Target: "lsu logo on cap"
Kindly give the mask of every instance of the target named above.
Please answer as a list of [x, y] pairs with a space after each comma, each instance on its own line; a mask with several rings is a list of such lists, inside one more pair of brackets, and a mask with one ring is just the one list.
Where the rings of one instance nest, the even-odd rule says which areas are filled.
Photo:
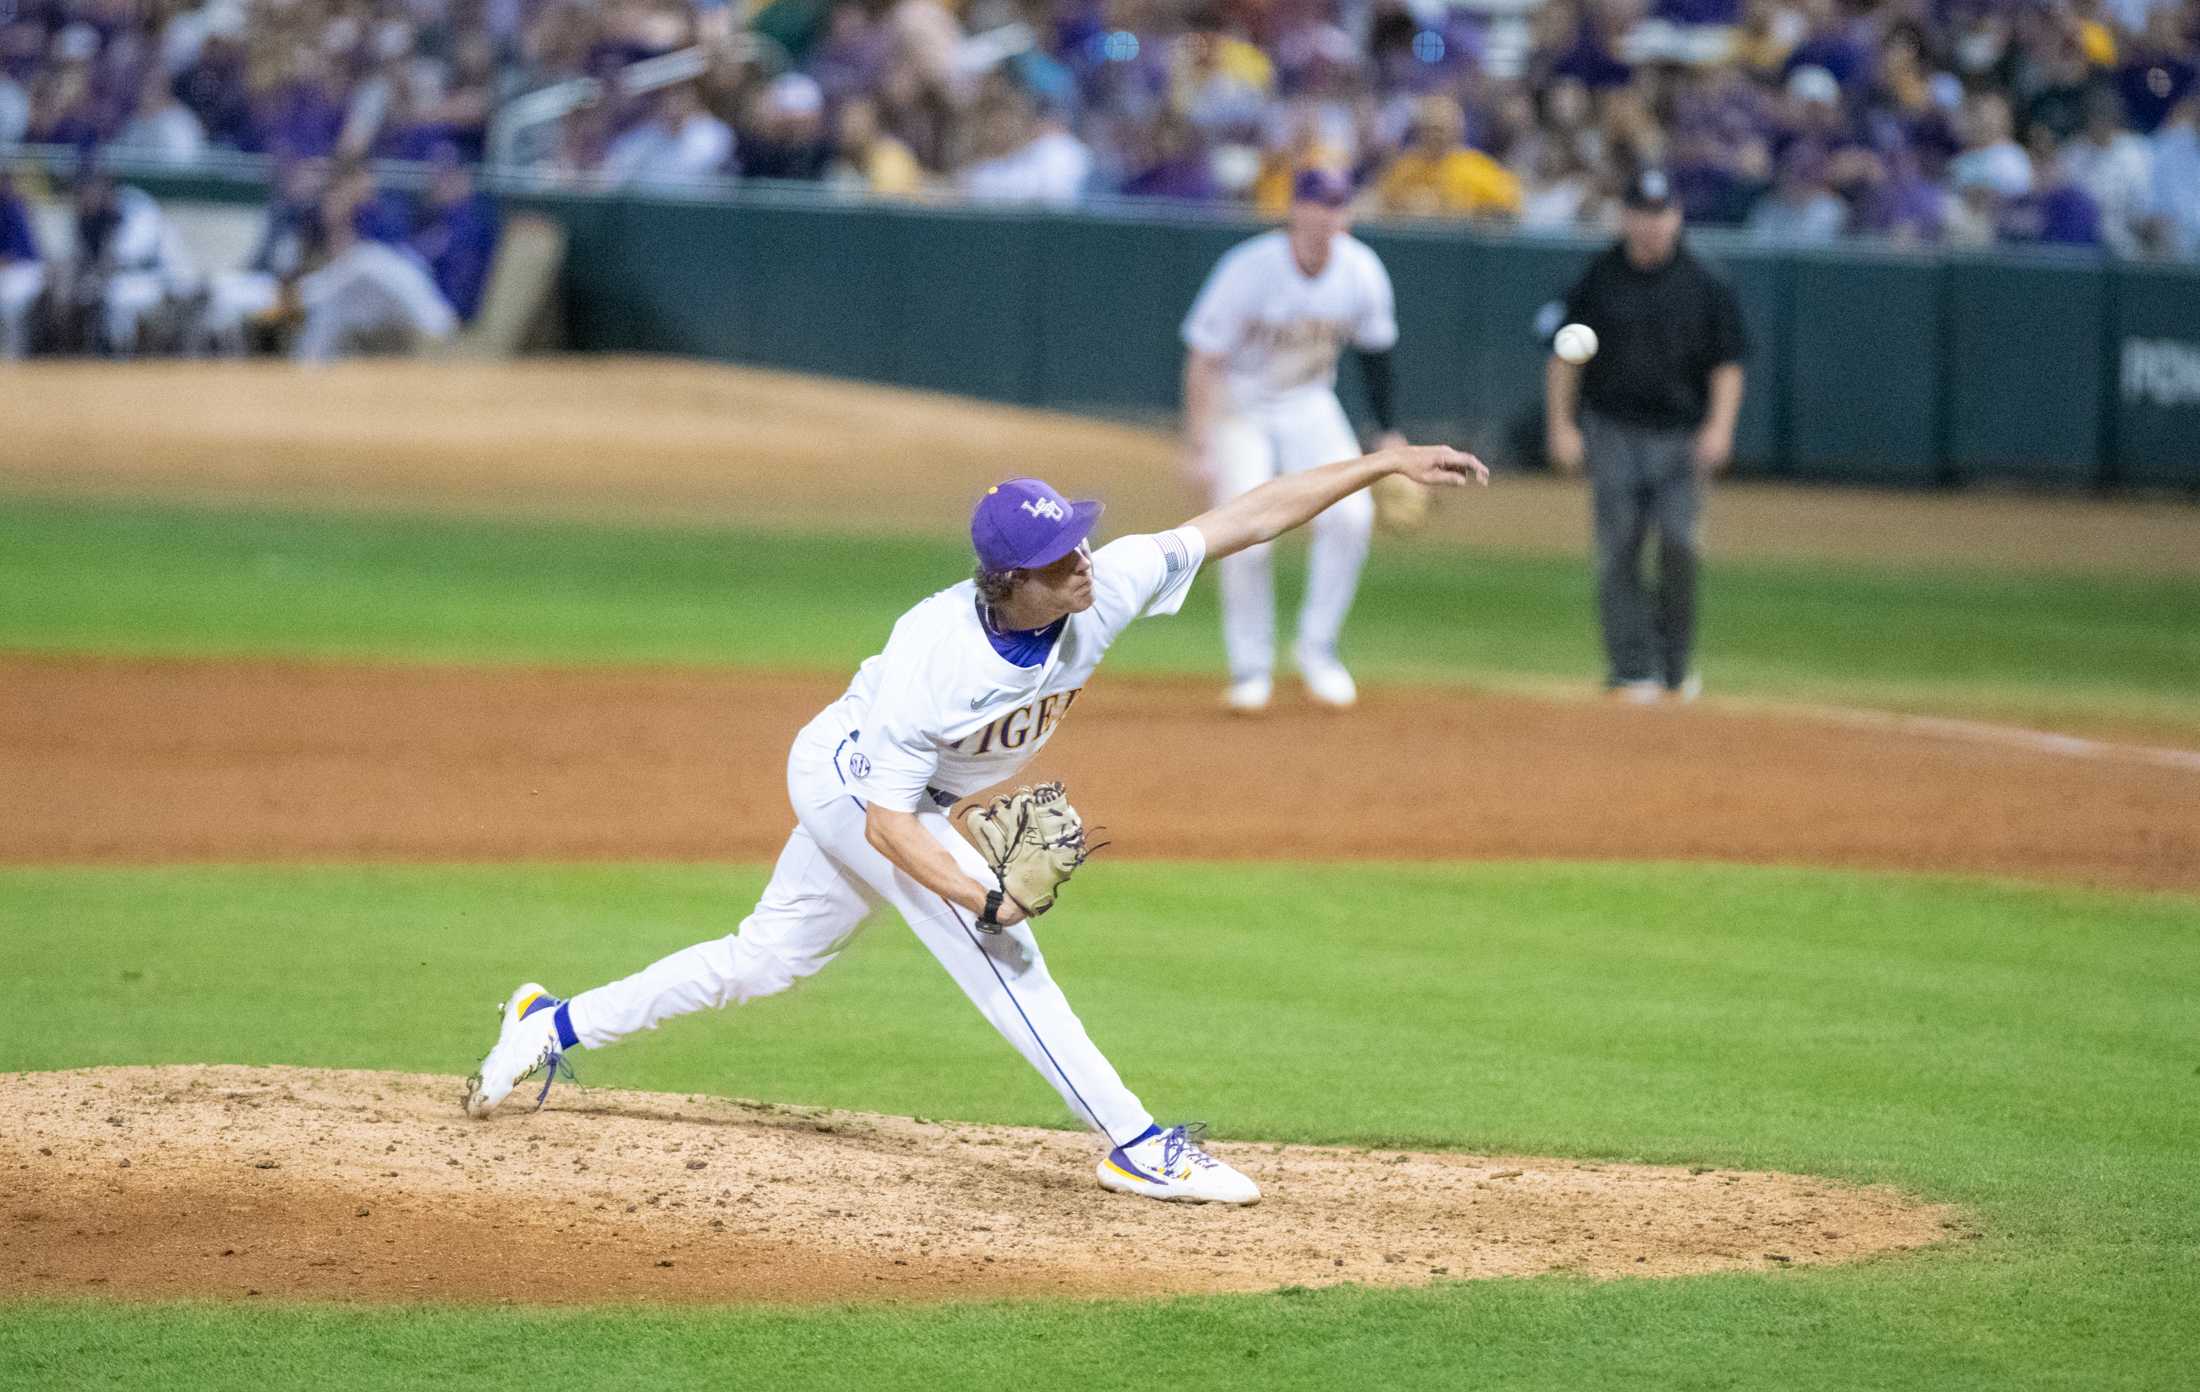
[[1065, 519], [1066, 513], [1062, 507], [1051, 499], [1042, 498], [1021, 502], [1021, 508], [1035, 517], [1042, 518], [1059, 523]]

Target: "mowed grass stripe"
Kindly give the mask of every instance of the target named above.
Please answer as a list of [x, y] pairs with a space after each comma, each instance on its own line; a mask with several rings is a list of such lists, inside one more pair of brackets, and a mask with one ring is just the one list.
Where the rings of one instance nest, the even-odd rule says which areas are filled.
[[[42, 1304], [0, 1312], [0, 1384], [170, 1386], [313, 1378], [329, 1386], [536, 1385], [545, 1347], [568, 1380], [738, 1386], [1136, 1386], [1157, 1375], [1245, 1387], [1418, 1386], [2173, 1387], [2200, 1351], [2200, 1205], [2200, 1060], [2191, 1049], [2191, 1002], [2200, 979], [2200, 907], [2187, 897], [2097, 894], [1969, 881], [1708, 866], [1528, 865], [1291, 868], [1124, 863], [1048, 927], [1049, 957], [1092, 1029], [1157, 1111], [1212, 1117], [1221, 1136], [1758, 1165], [1898, 1184], [1967, 1207], [1983, 1235], [1919, 1256], [1778, 1276], [1590, 1285], [1564, 1279], [1109, 1306], [777, 1311], [416, 1312]], [[760, 867], [16, 869], [0, 873], [19, 999], [0, 1024], [0, 1068], [176, 1060], [464, 1071], [487, 1040], [488, 1003], [523, 975], [582, 987], [734, 925], [764, 876]], [[787, 996], [689, 1020], [579, 1062], [588, 1081], [998, 1121], [1066, 1124], [1057, 1099], [976, 1016], [898, 924], [877, 921], [828, 972]]]
[[[42, 652], [301, 657], [518, 663], [697, 664], [842, 671], [878, 649], [896, 616], [919, 596], [959, 578], [969, 564], [963, 540], [593, 527], [574, 524], [15, 501], [0, 511], [0, 647]], [[1722, 692], [2012, 718], [2141, 722], [2175, 732], [2200, 730], [2200, 580], [1935, 572], [1714, 560], [1706, 582], [1704, 663]], [[1591, 683], [1600, 675], [1586, 562], [1385, 541], [1370, 568], [1349, 634], [1349, 658], [1362, 676], [1381, 680]], [[1136, 626], [1120, 645], [1109, 670], [1213, 674], [1220, 664], [1214, 586], [1202, 584], [1180, 618]], [[1288, 610], [1302, 574], [1300, 549], [1285, 545], [1281, 587]]]

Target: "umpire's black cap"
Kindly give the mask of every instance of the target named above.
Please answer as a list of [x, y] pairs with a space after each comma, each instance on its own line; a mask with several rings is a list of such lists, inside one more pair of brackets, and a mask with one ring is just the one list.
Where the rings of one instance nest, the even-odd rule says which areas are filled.
[[1637, 170], [1629, 180], [1623, 196], [1624, 205], [1632, 210], [1661, 212], [1675, 205], [1671, 178], [1664, 169], [1653, 166]]

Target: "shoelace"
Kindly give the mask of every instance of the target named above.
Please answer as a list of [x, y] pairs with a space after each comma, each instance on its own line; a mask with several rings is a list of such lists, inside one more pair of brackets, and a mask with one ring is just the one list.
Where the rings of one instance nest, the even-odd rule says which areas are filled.
[[544, 1080], [535, 1104], [535, 1110], [540, 1110], [545, 1103], [553, 1085], [561, 1076], [579, 1086], [577, 1075], [554, 1041], [546, 1045], [535, 1062], [520, 1077], [525, 1078], [543, 1070]]
[[1202, 1121], [1177, 1124], [1163, 1134], [1163, 1170], [1172, 1170], [1180, 1159], [1188, 1158], [1194, 1165], [1203, 1168], [1213, 1168], [1219, 1163], [1205, 1153], [1199, 1143], [1208, 1131], [1208, 1123]]

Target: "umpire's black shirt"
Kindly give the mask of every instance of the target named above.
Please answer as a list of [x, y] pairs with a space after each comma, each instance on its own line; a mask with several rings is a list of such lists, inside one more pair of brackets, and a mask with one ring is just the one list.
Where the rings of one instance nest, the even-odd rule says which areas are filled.
[[1709, 375], [1714, 368], [1743, 359], [1748, 346], [1734, 293], [1680, 242], [1666, 264], [1650, 270], [1637, 269], [1617, 244], [1594, 260], [1566, 297], [1565, 322], [1584, 323], [1598, 335], [1598, 352], [1583, 369], [1579, 398], [1592, 412], [1621, 422], [1658, 429], [1692, 428], [1702, 423], [1707, 409]]

